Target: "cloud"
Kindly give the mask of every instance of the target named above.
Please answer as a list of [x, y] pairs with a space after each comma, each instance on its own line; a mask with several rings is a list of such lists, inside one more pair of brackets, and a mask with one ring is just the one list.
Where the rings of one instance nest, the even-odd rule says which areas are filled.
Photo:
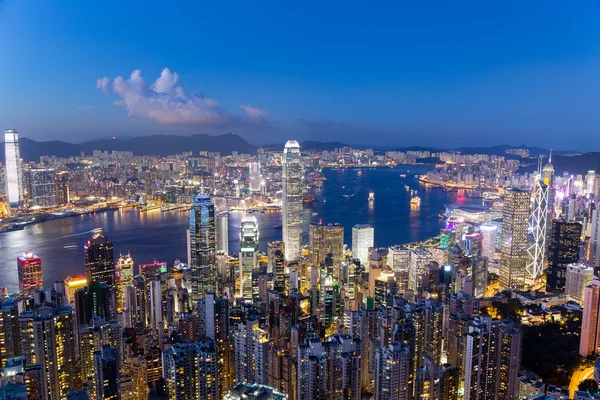
[[[126, 107], [129, 116], [149, 119], [163, 124], [178, 125], [192, 125], [208, 127], [220, 127], [232, 125], [246, 125], [269, 124], [264, 117], [269, 114], [264, 110], [248, 106], [242, 106], [248, 117], [232, 113], [220, 106], [217, 100], [206, 97], [202, 94], [188, 93], [179, 82], [179, 75], [166, 67], [151, 85], [146, 84], [140, 70], [134, 70], [127, 80], [121, 76], [114, 79], [112, 87], [113, 91], [120, 99], [113, 101], [114, 105]], [[96, 86], [102, 91], [108, 87], [109, 78], [99, 78]]]
[[247, 105], [240, 105], [240, 106], [245, 112], [248, 116], [253, 117], [265, 117], [269, 115], [269, 112], [266, 110], [254, 107]]
[[96, 85], [99, 90], [106, 94], [108, 94], [108, 88], [110, 83], [110, 79], [107, 77], [104, 77], [97, 79]]

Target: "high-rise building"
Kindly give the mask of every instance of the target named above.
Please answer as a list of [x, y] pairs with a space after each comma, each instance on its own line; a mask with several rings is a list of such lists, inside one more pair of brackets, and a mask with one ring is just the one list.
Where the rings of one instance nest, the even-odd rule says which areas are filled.
[[369, 257], [369, 248], [374, 247], [374, 230], [373, 226], [366, 224], [359, 224], [352, 227], [352, 254], [353, 258], [360, 259], [361, 265], [365, 266], [368, 265]]
[[552, 223], [552, 229], [548, 251], [548, 265], [546, 281], [546, 291], [564, 291], [566, 284], [566, 271], [569, 264], [577, 263], [579, 261], [580, 245], [580, 240], [582, 232], [582, 227], [581, 223], [575, 221], [555, 220]]
[[343, 226], [338, 223], [324, 225], [320, 223], [311, 223], [309, 230], [309, 241], [310, 261], [311, 265], [319, 266], [321, 263], [325, 262], [325, 259], [330, 252], [333, 258], [334, 267], [336, 270], [339, 266], [339, 263], [344, 260], [343, 248], [344, 235]]
[[216, 249], [215, 212], [214, 205], [208, 196], [203, 194], [198, 194], [194, 200], [189, 215], [189, 230], [191, 282], [191, 299], [195, 307], [196, 303], [209, 291], [217, 291], [218, 274], [216, 260]]
[[17, 258], [18, 276], [20, 293], [24, 296], [32, 296], [36, 290], [43, 288], [42, 269], [42, 259], [32, 252], [27, 252]]
[[579, 354], [583, 357], [587, 357], [590, 355], [596, 355], [600, 354], [600, 280], [596, 278], [585, 288], [584, 295], [583, 313], [581, 329]]
[[116, 268], [116, 304], [117, 312], [122, 312], [124, 308], [124, 295], [126, 286], [131, 285], [134, 275], [134, 265], [133, 260], [129, 254], [125, 255], [121, 255], [117, 263]]
[[585, 289], [594, 279], [594, 268], [584, 264], [577, 263], [575, 264], [571, 264], [567, 266], [566, 273], [565, 294], [568, 300], [576, 302], [583, 306]]
[[0, 300], [0, 365], [5, 365], [6, 361], [21, 354], [20, 349], [18, 314], [18, 305], [15, 301], [7, 299], [8, 300]]
[[541, 158], [540, 159], [539, 167], [534, 185], [533, 196], [533, 206], [531, 210], [530, 223], [530, 230], [532, 238], [532, 242], [527, 250], [528, 255], [527, 259], [526, 268], [525, 283], [532, 283], [536, 280], [541, 277], [544, 268], [545, 262], [547, 227], [548, 207], [548, 186], [544, 181], [542, 177]]
[[479, 227], [482, 234], [482, 256], [487, 258], [493, 260], [495, 253], [497, 237], [497, 225], [491, 224], [483, 224]]
[[228, 233], [229, 213], [228, 211], [222, 211], [217, 213], [217, 223], [216, 227], [217, 241], [217, 245], [216, 249], [223, 252], [227, 255], [229, 253], [229, 249], [228, 245], [229, 241]]
[[115, 263], [112, 242], [105, 236], [98, 233], [88, 240], [84, 248], [85, 255], [86, 277], [89, 282], [97, 282], [107, 284], [113, 291], [115, 288]]
[[26, 182], [28, 202], [30, 207], [48, 208], [57, 207], [56, 173], [54, 169], [46, 168], [33, 168], [26, 170]]
[[56, 179], [55, 177], [56, 187], [56, 201], [58, 206], [68, 205], [70, 201], [69, 173], [68, 171], [61, 171], [56, 173]]
[[95, 372], [95, 394], [97, 399], [110, 400], [120, 400], [121, 396], [119, 388], [120, 370], [120, 365], [119, 352], [117, 348], [113, 348], [108, 345], [103, 345], [100, 351], [95, 352], [94, 356]]
[[210, 339], [206, 340], [195, 344], [186, 345], [176, 344], [164, 351], [162, 356], [163, 372], [169, 399], [176, 400], [200, 399], [211, 400], [219, 400], [217, 389], [218, 380], [217, 369], [217, 359], [214, 344]]
[[257, 219], [253, 216], [247, 216], [242, 219], [240, 227], [240, 252], [239, 259], [240, 281], [240, 287], [239, 296], [245, 300], [252, 300], [253, 296], [252, 277], [252, 271], [258, 267], [258, 255], [259, 235]]
[[596, 207], [592, 206], [591, 215], [591, 229], [589, 245], [588, 260], [589, 264], [596, 267], [600, 267], [600, 207]]
[[16, 129], [5, 130], [4, 140], [5, 144], [5, 171], [6, 197], [11, 207], [18, 207], [22, 206], [24, 197], [23, 178], [22, 165], [20, 155], [18, 134]]
[[69, 276], [64, 280], [65, 288], [65, 294], [67, 298], [70, 305], [75, 305], [75, 294], [78, 289], [85, 288], [88, 284], [87, 280], [84, 276], [80, 275], [73, 277]]
[[282, 234], [285, 245], [285, 258], [287, 262], [292, 262], [300, 260], [301, 256], [302, 236], [303, 191], [303, 173], [300, 147], [297, 141], [289, 140], [286, 144], [284, 149], [282, 162], [283, 166], [282, 183], [283, 188], [282, 199]]
[[503, 210], [502, 238], [500, 268], [500, 286], [504, 289], [523, 289], [525, 285], [528, 241], [528, 232], [527, 228], [530, 211], [530, 192], [526, 190], [518, 188], [510, 188], [505, 191]]
[[266, 384], [268, 380], [267, 372], [268, 374], [267, 365], [269, 341], [267, 332], [260, 327], [257, 319], [249, 318], [244, 322], [240, 322], [234, 326], [232, 334], [234, 344], [235, 376], [236, 382], [240, 383], [244, 382], [251, 383]]
[[298, 345], [297, 354], [297, 381], [298, 389], [297, 391], [298, 399], [315, 400], [336, 399], [342, 397], [342, 346], [336, 337], [332, 337], [329, 341], [323, 342], [318, 338], [309, 338], [305, 339], [304, 343]]
[[249, 188], [251, 192], [259, 192], [260, 190], [260, 183], [261, 179], [260, 174], [260, 163], [258, 162], [253, 162], [248, 164], [249, 168]]
[[408, 400], [413, 398], [412, 393], [409, 392], [410, 368], [412, 363], [409, 345], [406, 345], [395, 342], [388, 347], [378, 347], [375, 354], [375, 400]]

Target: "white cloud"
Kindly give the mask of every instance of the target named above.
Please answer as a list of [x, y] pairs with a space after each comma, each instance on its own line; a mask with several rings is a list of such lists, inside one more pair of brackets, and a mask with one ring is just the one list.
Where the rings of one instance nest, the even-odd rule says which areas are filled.
[[[128, 79], [119, 76], [113, 80], [113, 92], [121, 98], [112, 102], [116, 105], [124, 106], [130, 116], [145, 118], [166, 124], [185, 124], [216, 127], [235, 123], [240, 124], [255, 124], [254, 118], [259, 117], [263, 118], [268, 115], [267, 111], [248, 106], [242, 106], [249, 118], [233, 114], [221, 107], [216, 99], [206, 98], [201, 94], [187, 93], [179, 83], [179, 76], [166, 67], [161, 74], [150, 86], [145, 83], [140, 70], [133, 71]], [[101, 91], [106, 92], [110, 81], [108, 78], [99, 78], [96, 85]]]
[[269, 114], [267, 110], [262, 109], [254, 107], [247, 105], [240, 105], [240, 106], [245, 112], [248, 116], [257, 118], [264, 117], [268, 116]]
[[103, 93], [108, 94], [108, 87], [110, 83], [110, 79], [107, 77], [98, 78], [96, 84], [98, 89], [102, 91]]

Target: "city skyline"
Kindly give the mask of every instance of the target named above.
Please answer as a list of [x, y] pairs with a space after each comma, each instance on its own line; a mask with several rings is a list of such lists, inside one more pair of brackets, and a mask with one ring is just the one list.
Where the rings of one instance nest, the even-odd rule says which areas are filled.
[[[194, 19], [145, 4], [146, 17], [132, 25], [127, 20], [139, 10], [135, 3], [120, 7], [74, 4], [69, 7], [45, 3], [33, 9], [15, 0], [0, 2], [0, 50], [14, 62], [4, 64], [0, 72], [13, 78], [0, 81], [0, 92], [12, 94], [0, 99], [0, 119], [6, 127], [19, 127], [22, 136], [34, 139], [89, 140], [97, 137], [237, 132], [254, 144], [272, 143], [281, 136], [302, 140], [322, 138], [365, 145], [372, 139], [395, 144], [444, 146], [450, 140], [460, 147], [476, 141], [479, 145], [524, 144], [560, 148], [564, 134], [588, 143], [584, 148], [600, 150], [595, 129], [599, 121], [593, 105], [599, 102], [596, 75], [600, 8], [591, 0], [571, 4], [551, 3], [539, 8], [534, 4], [511, 4], [495, 5], [472, 2], [458, 6], [439, 2], [432, 8], [424, 5], [387, 3], [369, 9], [348, 3], [342, 11], [332, 4], [317, 9], [309, 5], [290, 13], [279, 3], [253, 7], [238, 1], [234, 6], [239, 14], [214, 3], [201, 9], [189, 3]], [[164, 18], [180, 18], [180, 23], [159, 30], [150, 20]], [[227, 17], [231, 28], [217, 36], [221, 26], [217, 21]], [[101, 20], [112, 20], [119, 29], [111, 30]], [[26, 34], [12, 35], [22, 26], [30, 27]], [[312, 28], [307, 33], [304, 21], [311, 21]], [[53, 101], [60, 91], [60, 101]]]

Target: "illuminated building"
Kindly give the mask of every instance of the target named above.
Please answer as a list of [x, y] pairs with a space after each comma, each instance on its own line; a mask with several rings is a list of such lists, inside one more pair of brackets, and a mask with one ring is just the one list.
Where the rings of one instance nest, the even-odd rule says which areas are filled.
[[231, 389], [226, 395], [223, 400], [244, 400], [249, 399], [272, 400], [288, 400], [288, 395], [277, 391], [272, 387], [263, 385], [240, 383]]
[[78, 325], [87, 324], [98, 318], [102, 318], [109, 321], [116, 317], [116, 306], [114, 303], [114, 293], [108, 285], [97, 282], [91, 282], [85, 287], [77, 290], [74, 295], [74, 304]]
[[214, 344], [211, 340], [207, 340], [188, 345], [176, 344], [164, 351], [162, 356], [163, 370], [163, 376], [166, 382], [166, 386], [169, 400], [200, 399], [207, 400], [218, 400], [217, 384], [218, 379], [217, 366], [217, 359]]
[[525, 279], [526, 283], [534, 282], [542, 275], [545, 264], [546, 241], [548, 221], [547, 223], [548, 213], [548, 185], [542, 180], [541, 161], [540, 157], [540, 168], [536, 176], [536, 181], [534, 185], [533, 198], [533, 205], [530, 223], [530, 229], [533, 241], [527, 250], [528, 256], [526, 266], [526, 272]]
[[591, 213], [591, 233], [590, 237], [588, 263], [593, 266], [600, 267], [600, 207], [593, 207]]
[[20, 293], [24, 296], [32, 296], [37, 289], [42, 289], [43, 285], [42, 274], [42, 261], [38, 256], [31, 252], [27, 252], [17, 258], [18, 276]]
[[577, 302], [579, 304], [583, 306], [585, 289], [594, 279], [594, 268], [584, 264], [575, 263], [567, 266], [566, 269], [566, 273], [565, 294], [568, 300]]
[[425, 273], [426, 267], [432, 260], [432, 255], [427, 249], [423, 248], [417, 248], [412, 250], [410, 254], [409, 279], [408, 288], [412, 290], [416, 293], [421, 287], [421, 281], [422, 277]]
[[260, 183], [261, 179], [260, 174], [260, 163], [258, 162], [253, 162], [248, 164], [249, 168], [249, 188], [251, 192], [259, 192], [260, 190]]
[[579, 261], [580, 245], [580, 240], [582, 232], [582, 225], [578, 222], [572, 221], [572, 222], [561, 220], [554, 220], [552, 223], [552, 229], [548, 251], [548, 266], [546, 280], [546, 291], [564, 291], [566, 284], [566, 271], [569, 264], [577, 263]]
[[75, 389], [75, 378], [78, 373], [76, 369], [75, 332], [75, 321], [71, 307], [57, 307], [49, 302], [38, 306], [33, 310], [22, 312], [19, 316], [19, 324], [21, 355], [27, 357], [28, 364], [40, 364], [45, 375], [43, 385], [44, 391], [50, 399], [57, 399], [64, 398], [68, 392]]
[[267, 367], [269, 340], [267, 332], [260, 327], [257, 320], [249, 317], [245, 322], [237, 323], [234, 328], [232, 334], [234, 343], [235, 377], [236, 383], [251, 383], [266, 384], [268, 379], [267, 376], [268, 371]]
[[305, 339], [304, 343], [298, 345], [297, 356], [298, 367], [297, 368], [298, 378], [297, 383], [298, 387], [297, 391], [298, 399], [314, 400], [342, 398], [342, 346], [336, 337], [332, 337], [329, 341], [323, 342], [318, 338], [309, 338]]
[[218, 213], [217, 214], [217, 223], [216, 227], [217, 243], [217, 251], [221, 251], [225, 253], [225, 254], [229, 254], [229, 249], [228, 245], [229, 239], [228, 235], [228, 231], [229, 211], [223, 211]]
[[70, 201], [69, 175], [69, 171], [63, 171], [56, 173], [55, 184], [56, 182], [56, 202], [58, 206], [68, 205]]
[[239, 253], [240, 287], [239, 296], [245, 300], [252, 300], [253, 294], [252, 274], [253, 270], [257, 268], [258, 264], [258, 256], [259, 234], [257, 220], [255, 216], [247, 216], [242, 219], [240, 227], [240, 255]]
[[86, 244], [84, 248], [85, 254], [86, 277], [89, 282], [97, 282], [107, 284], [113, 291], [115, 288], [115, 263], [113, 251], [113, 244], [107, 237], [101, 234], [95, 234]]
[[288, 276], [285, 271], [285, 261], [284, 254], [282, 250], [276, 250], [273, 254], [269, 259], [269, 263], [272, 263], [273, 267], [274, 285], [274, 290], [278, 292], [278, 293], [282, 293], [286, 291], [286, 284]]
[[69, 276], [65, 279], [66, 295], [68, 300], [71, 305], [74, 305], [75, 297], [76, 290], [86, 287], [88, 283], [87, 279], [83, 276], [79, 275], [74, 277]]
[[95, 354], [102, 351], [103, 346], [108, 345], [109, 347], [120, 348], [122, 337], [122, 329], [117, 321], [107, 322], [102, 318], [97, 318], [90, 320], [91, 324], [80, 324], [78, 328], [79, 350], [79, 355], [80, 359], [79, 366], [83, 383], [87, 383], [93, 394], [96, 394], [95, 378], [99, 373], [95, 359]]
[[167, 262], [160, 262], [154, 259], [152, 263], [143, 264], [139, 264], [138, 268], [139, 274], [144, 280], [148, 281], [157, 280], [161, 280], [161, 274], [166, 273], [167, 271]]
[[27, 194], [29, 206], [43, 208], [52, 208], [57, 206], [56, 179], [55, 169], [33, 168], [26, 171]]
[[523, 289], [525, 285], [528, 237], [527, 226], [530, 213], [530, 192], [526, 190], [517, 188], [509, 188], [505, 192], [503, 211], [502, 240], [500, 266], [500, 285], [502, 289]]
[[116, 307], [118, 313], [122, 312], [124, 307], [124, 295], [126, 286], [131, 285], [134, 275], [134, 264], [132, 259], [130, 255], [121, 255], [117, 263], [116, 270]]
[[291, 262], [300, 260], [301, 256], [302, 236], [303, 191], [303, 172], [301, 158], [300, 147], [297, 141], [291, 140], [286, 143], [284, 150], [282, 164], [283, 164], [282, 185], [283, 192], [282, 197], [282, 235], [285, 246], [285, 258], [286, 262]]
[[0, 365], [4, 366], [7, 360], [20, 354], [19, 330], [18, 317], [18, 304], [12, 300], [0, 300]]
[[[131, 385], [127, 399], [134, 400], [147, 400], [149, 391], [148, 386], [147, 366], [147, 362], [145, 358], [140, 356], [141, 357], [127, 357], [124, 361], [121, 369], [123, 376], [131, 378]], [[126, 396], [122, 395], [122, 400]]]
[[338, 223], [324, 225], [320, 223], [311, 223], [309, 230], [309, 241], [310, 261], [311, 265], [319, 266], [325, 259], [328, 254], [331, 253], [333, 257], [334, 268], [337, 269], [340, 262], [344, 260], [343, 247], [344, 235], [343, 226]]
[[216, 262], [216, 243], [215, 220], [215, 212], [214, 205], [208, 196], [203, 194], [198, 194], [194, 200], [189, 215], [190, 268], [191, 272], [191, 298], [193, 306], [208, 292], [217, 290], [217, 282], [218, 274]]
[[480, 231], [482, 235], [482, 256], [486, 257], [490, 260], [493, 260], [495, 253], [498, 229], [496, 225], [492, 224], [482, 224], [480, 227]]
[[117, 348], [113, 348], [108, 345], [104, 345], [101, 349], [94, 354], [95, 373], [95, 394], [97, 399], [110, 400], [116, 400], [121, 399], [119, 387], [120, 373], [120, 367], [119, 352]]
[[374, 247], [374, 229], [371, 225], [365, 224], [359, 224], [352, 227], [352, 254], [353, 258], [360, 259], [361, 265], [365, 266], [368, 265], [369, 255], [369, 248]]
[[377, 347], [375, 355], [375, 400], [407, 400], [413, 397], [409, 391], [411, 356], [409, 346], [395, 342], [388, 347]]
[[388, 263], [394, 271], [408, 271], [410, 258], [410, 251], [407, 247], [400, 245], [394, 245], [389, 248], [388, 255]]
[[22, 164], [21, 162], [19, 146], [18, 134], [16, 129], [10, 129], [4, 131], [5, 155], [5, 171], [6, 197], [11, 207], [18, 207], [22, 206], [24, 197]]
[[600, 279], [594, 278], [590, 284], [586, 287], [584, 291], [583, 314], [581, 328], [580, 343], [579, 354], [583, 357], [600, 354]]

